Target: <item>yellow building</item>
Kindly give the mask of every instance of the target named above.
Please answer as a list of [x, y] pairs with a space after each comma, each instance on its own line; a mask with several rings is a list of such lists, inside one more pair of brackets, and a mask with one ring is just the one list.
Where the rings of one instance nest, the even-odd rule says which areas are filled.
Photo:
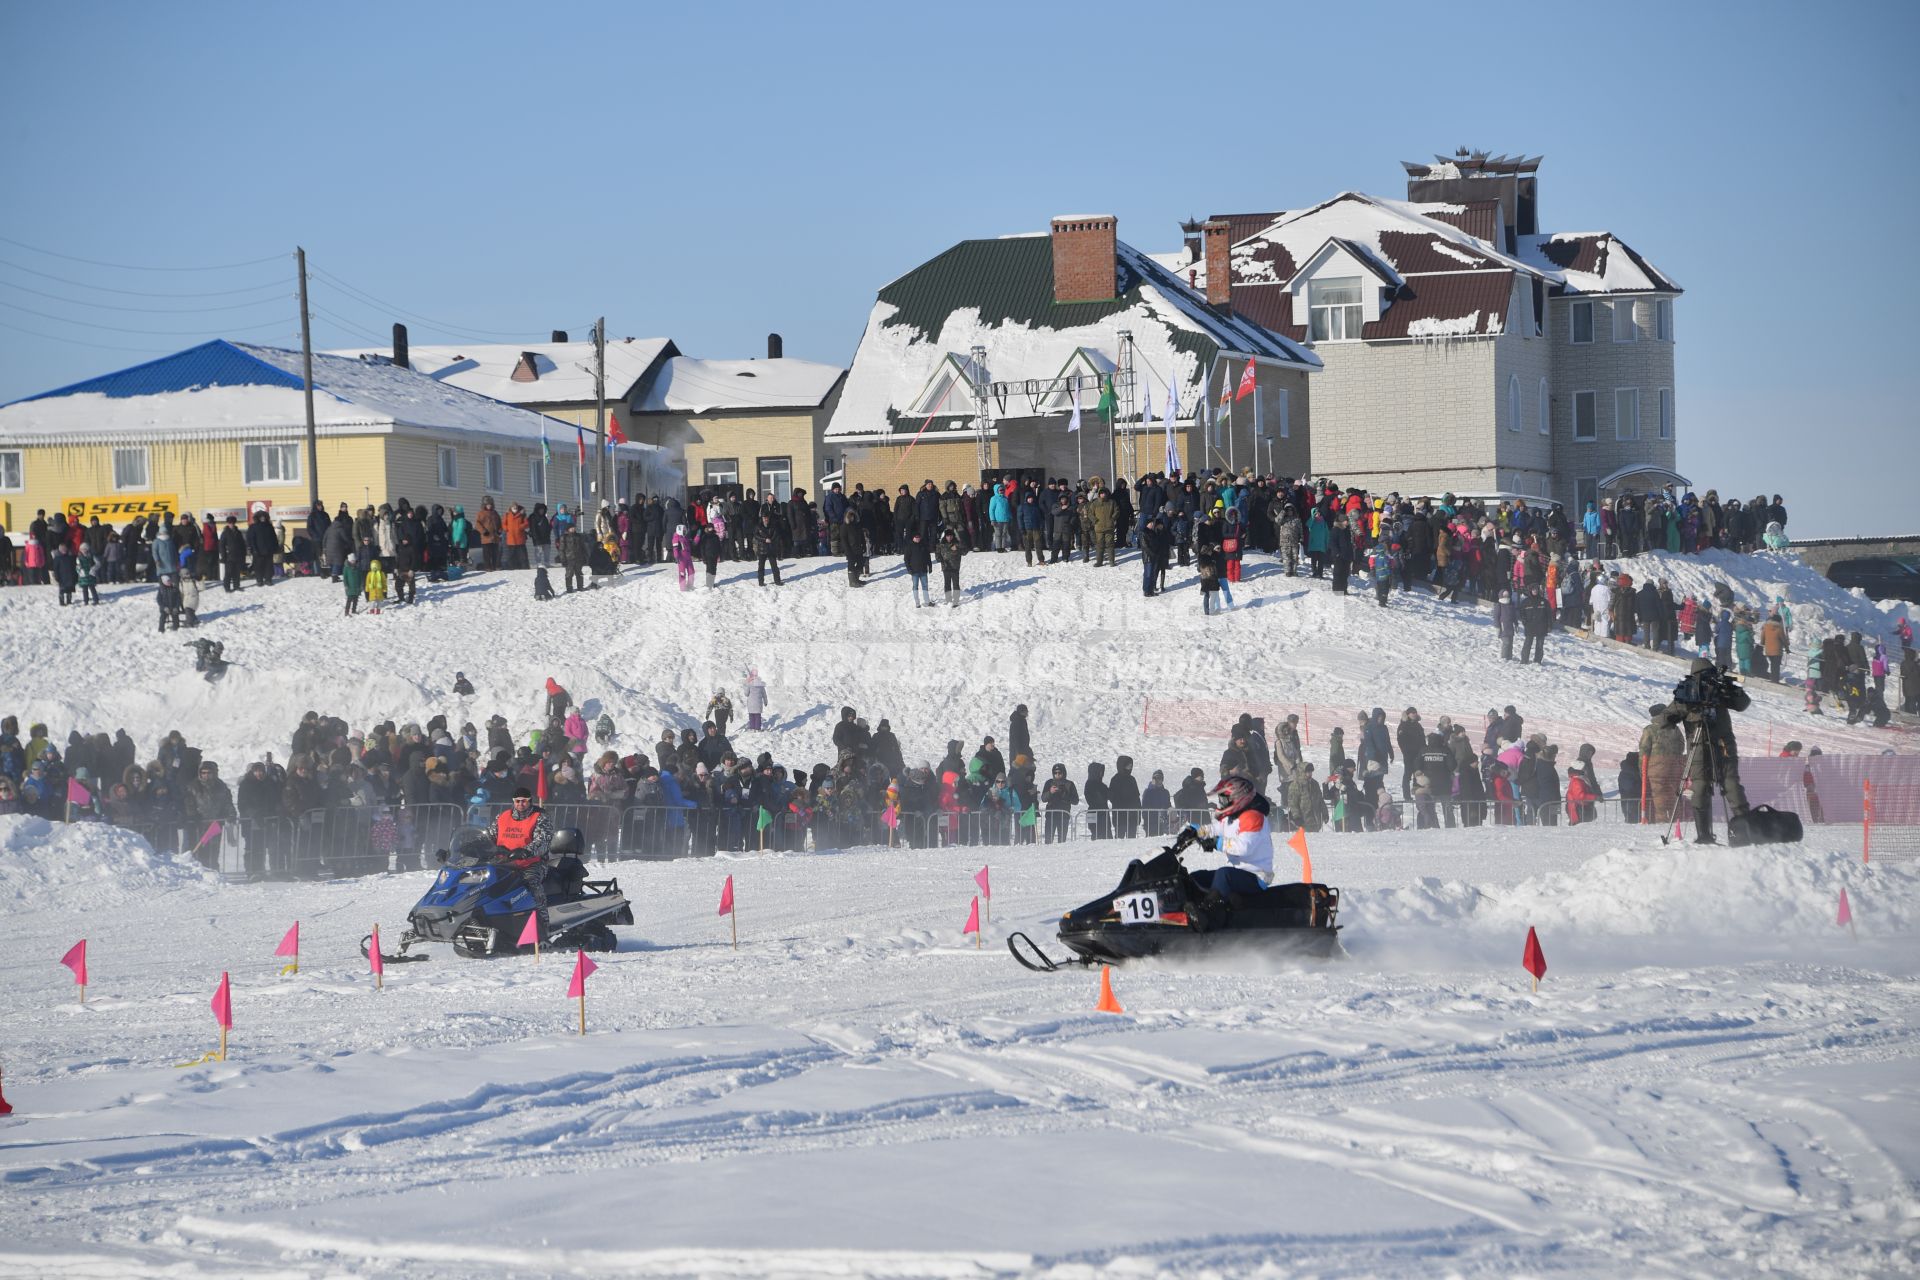
[[678, 355], [670, 358], [637, 389], [626, 409], [631, 439], [663, 447], [684, 464], [688, 486], [736, 484], [784, 503], [797, 488], [816, 498], [821, 477], [838, 466], [824, 447], [824, 432], [838, 402], [846, 370], [838, 366], [782, 357], [778, 337], [770, 337], [768, 360], [701, 360]]
[[[512, 502], [577, 502], [578, 438], [571, 425], [440, 382], [381, 358], [313, 356], [315, 457], [308, 458], [301, 352], [218, 341], [0, 407], [0, 526], [22, 529], [40, 512], [122, 523], [136, 514], [168, 510], [223, 516], [266, 509], [279, 525], [305, 524], [314, 482], [323, 505], [358, 507], [406, 498], [418, 505], [464, 506], [472, 512], [487, 495], [503, 510]], [[621, 487], [645, 490], [674, 483], [660, 449], [629, 443], [612, 450]]]

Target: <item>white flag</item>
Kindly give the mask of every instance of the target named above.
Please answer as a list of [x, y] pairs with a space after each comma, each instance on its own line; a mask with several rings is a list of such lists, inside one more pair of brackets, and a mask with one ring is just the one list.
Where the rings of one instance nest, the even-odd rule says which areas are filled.
[[1163, 421], [1165, 438], [1166, 468], [1169, 474], [1179, 469], [1179, 455], [1174, 443], [1174, 423], [1179, 413], [1177, 390], [1177, 384], [1169, 383]]
[[1145, 374], [1141, 374], [1138, 379], [1142, 395], [1140, 420], [1143, 426], [1151, 420], [1153, 416], [1151, 397], [1150, 382]]
[[1069, 432], [1077, 432], [1081, 427], [1081, 409], [1078, 385], [1078, 375], [1074, 375], [1072, 379], [1072, 407], [1070, 420], [1067, 428]]

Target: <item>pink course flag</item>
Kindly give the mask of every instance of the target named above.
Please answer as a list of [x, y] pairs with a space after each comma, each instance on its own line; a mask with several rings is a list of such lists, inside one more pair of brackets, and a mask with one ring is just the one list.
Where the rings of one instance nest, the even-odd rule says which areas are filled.
[[87, 806], [91, 803], [93, 798], [91, 793], [82, 783], [70, 778], [67, 784], [67, 802], [71, 805]]
[[381, 952], [380, 937], [377, 924], [373, 928], [371, 938], [371, 946], [368, 953], [370, 972], [379, 980], [383, 979], [384, 967], [384, 961]]
[[299, 924], [297, 920], [289, 929], [276, 949], [274, 955], [280, 957], [297, 957], [299, 950]]
[[1847, 890], [1843, 887], [1840, 894], [1837, 923], [1839, 925], [1852, 925], [1852, 916]]
[[517, 946], [523, 947], [532, 945], [537, 947], [539, 939], [538, 922], [538, 911], [530, 911], [522, 931], [517, 940]]
[[897, 829], [899, 822], [899, 818], [896, 806], [890, 804], [883, 812], [882, 819], [883, 823], [892, 829]]
[[87, 942], [84, 938], [73, 946], [59, 961], [73, 972], [76, 984], [84, 988], [88, 983], [87, 952]]
[[230, 977], [224, 971], [220, 982], [210, 1002], [210, 1006], [218, 1026], [224, 1031], [230, 1031], [233, 1026], [231, 1006]]
[[587, 955], [585, 951], [576, 952], [577, 957], [567, 993], [568, 998], [584, 998], [586, 979], [599, 968]]
[[723, 916], [733, 914], [735, 897], [733, 876], [728, 875], [724, 883], [717, 914]]
[[963, 935], [969, 933], [978, 935], [981, 929], [980, 914], [980, 898], [976, 895], [972, 900], [969, 916], [963, 928]]
[[990, 900], [991, 896], [989, 873], [989, 868], [984, 866], [977, 872], [974, 878], [981, 891], [982, 896]]

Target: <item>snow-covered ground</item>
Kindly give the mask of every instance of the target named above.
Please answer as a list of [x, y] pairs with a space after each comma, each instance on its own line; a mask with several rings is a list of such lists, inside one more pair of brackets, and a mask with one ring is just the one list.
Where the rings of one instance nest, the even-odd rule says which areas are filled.
[[[1627, 828], [1485, 830], [1316, 837], [1317, 878], [1343, 888], [1346, 959], [1261, 970], [1134, 965], [1116, 975], [1124, 1015], [1095, 1014], [1092, 974], [1029, 974], [1002, 947], [1014, 928], [1048, 943], [1057, 913], [1103, 893], [1145, 842], [1007, 849], [861, 850], [613, 866], [639, 917], [589, 985], [589, 1036], [576, 1035], [565, 957], [395, 965], [374, 991], [357, 943], [376, 921], [391, 938], [425, 883], [419, 873], [316, 884], [227, 885], [114, 832], [0, 818], [0, 1067], [15, 1116], [0, 1122], [0, 1274], [42, 1276], [1232, 1274], [1907, 1275], [1920, 1265], [1919, 868], [1859, 860], [1858, 828], [1818, 829], [1797, 849], [1694, 851]], [[990, 554], [969, 562], [966, 606], [914, 611], [896, 577], [849, 594], [835, 565], [804, 561], [778, 594], [745, 584], [683, 597], [657, 569], [578, 599], [535, 606], [522, 576], [469, 579], [415, 609], [344, 620], [332, 588], [305, 582], [209, 600], [210, 629], [242, 664], [219, 686], [200, 682], [137, 592], [62, 614], [47, 593], [0, 592], [9, 710], [56, 726], [127, 727], [143, 746], [175, 726], [235, 771], [313, 707], [352, 721], [502, 714], [531, 728], [546, 674], [616, 716], [628, 747], [644, 746], [757, 664], [782, 721], [739, 742], [793, 764], [822, 759], [841, 703], [893, 721], [913, 761], [1005, 729], [1006, 710], [1027, 701], [1042, 763], [1137, 756], [1142, 771], [1214, 764], [1218, 734], [1142, 733], [1143, 705], [1402, 706], [1469, 717], [1512, 701], [1534, 722], [1631, 729], [1677, 674], [1669, 662], [1555, 637], [1543, 668], [1503, 667], [1484, 615], [1397, 597], [1389, 610], [1253, 566], [1234, 615], [1202, 620], [1194, 588], [1143, 601], [1135, 570], [1035, 569]], [[1750, 599], [1783, 581], [1801, 621], [1885, 627], [1892, 615], [1827, 588], [1794, 564], [1753, 557], [1721, 568]], [[233, 974], [236, 1024], [229, 1061], [183, 1067], [215, 1042], [208, 1000], [222, 971]], [[959, 934], [982, 862], [995, 888], [984, 950]], [[1537, 995], [1518, 963], [1527, 927], [1537, 927], [1551, 968]], [[86, 936], [93, 982], [83, 1008], [58, 957]], [[271, 951], [295, 919], [303, 929], [300, 973], [282, 976]], [[726, 874], [738, 885], [740, 950], [714, 912]], [[1912, 741], [1856, 729], [1857, 751]], [[457, 667], [480, 688], [466, 703], [448, 692]], [[1834, 924], [1845, 888], [1857, 930]]]

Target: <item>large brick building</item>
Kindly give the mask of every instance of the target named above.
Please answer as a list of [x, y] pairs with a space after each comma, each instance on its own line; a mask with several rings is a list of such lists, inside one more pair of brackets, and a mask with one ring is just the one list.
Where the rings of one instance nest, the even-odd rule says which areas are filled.
[[1511, 493], [1550, 498], [1580, 508], [1604, 489], [1675, 479], [1674, 308], [1680, 286], [1609, 232], [1545, 234], [1539, 223], [1538, 159], [1491, 157], [1475, 152], [1409, 165], [1406, 201], [1346, 192], [1301, 210], [1220, 216], [1188, 225], [1184, 251], [1160, 257], [1213, 305], [1301, 343], [1325, 364], [1313, 387], [1312, 471], [1371, 489], [1418, 493]]

